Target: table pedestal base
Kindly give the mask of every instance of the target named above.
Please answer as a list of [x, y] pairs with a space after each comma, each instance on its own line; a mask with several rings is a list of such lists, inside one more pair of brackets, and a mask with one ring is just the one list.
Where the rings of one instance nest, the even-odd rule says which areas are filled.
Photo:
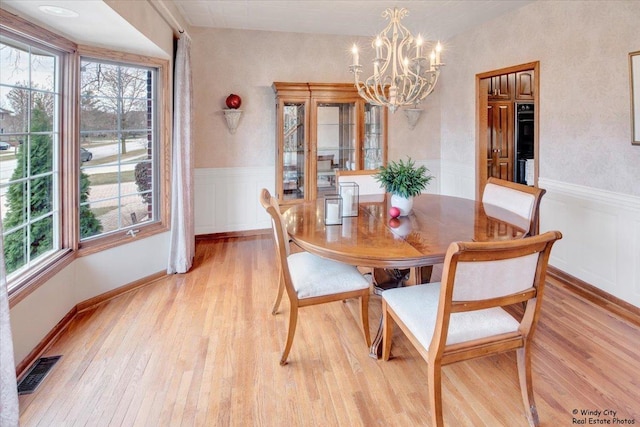
[[[374, 294], [381, 295], [385, 290], [405, 286], [405, 282], [410, 278], [410, 269], [381, 269], [373, 268], [373, 276]], [[383, 336], [383, 331], [382, 324], [383, 318], [381, 314], [378, 330], [371, 344], [369, 356], [375, 359], [380, 359], [382, 352], [381, 344]], [[414, 277], [412, 281], [415, 285], [429, 282], [433, 270], [433, 266], [422, 266], [413, 269]]]

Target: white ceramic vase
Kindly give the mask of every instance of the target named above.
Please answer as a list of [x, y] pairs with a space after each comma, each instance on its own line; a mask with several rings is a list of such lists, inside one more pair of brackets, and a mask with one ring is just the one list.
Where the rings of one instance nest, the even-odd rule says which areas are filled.
[[391, 200], [391, 206], [398, 208], [400, 211], [400, 216], [407, 216], [411, 212], [413, 204], [413, 197], [406, 198], [392, 193]]

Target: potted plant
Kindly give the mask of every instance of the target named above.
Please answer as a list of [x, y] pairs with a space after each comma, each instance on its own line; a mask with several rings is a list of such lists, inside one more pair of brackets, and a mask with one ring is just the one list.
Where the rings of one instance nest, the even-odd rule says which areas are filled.
[[413, 198], [421, 193], [427, 186], [433, 177], [427, 174], [428, 170], [425, 166], [416, 167], [412, 160], [409, 156], [405, 163], [402, 159], [397, 162], [392, 161], [386, 166], [381, 166], [379, 170], [373, 177], [384, 187], [386, 191], [392, 194], [391, 203], [392, 207], [397, 207], [400, 211], [400, 216], [405, 216], [410, 213], [413, 203]]

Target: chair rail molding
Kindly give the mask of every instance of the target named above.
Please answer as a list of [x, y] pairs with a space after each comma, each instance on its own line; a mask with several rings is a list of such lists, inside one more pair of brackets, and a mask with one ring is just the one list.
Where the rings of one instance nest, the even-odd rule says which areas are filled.
[[541, 201], [540, 218], [540, 232], [555, 229], [562, 231], [564, 237], [552, 251], [550, 264], [559, 269], [639, 308], [640, 306], [640, 197], [541, 178], [538, 185], [548, 191]]

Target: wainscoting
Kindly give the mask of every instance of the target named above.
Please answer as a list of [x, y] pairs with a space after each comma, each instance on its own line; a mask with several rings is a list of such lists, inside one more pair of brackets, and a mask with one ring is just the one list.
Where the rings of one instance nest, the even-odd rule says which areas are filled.
[[[539, 178], [539, 186], [548, 190], [541, 203], [541, 230], [557, 229], [563, 232], [564, 238], [554, 246], [550, 263], [554, 267], [628, 303], [640, 308], [640, 198]], [[246, 168], [195, 169], [195, 235], [266, 229], [270, 227], [270, 220], [257, 201], [260, 188], [265, 187], [273, 192], [275, 171], [273, 167], [254, 167]], [[416, 161], [418, 165], [424, 164], [435, 178], [426, 191], [474, 199], [475, 193], [474, 169], [463, 165], [448, 162]]]
[[556, 229], [562, 231], [564, 238], [553, 247], [550, 264], [559, 269], [635, 306], [640, 308], [640, 198], [541, 178], [538, 185], [548, 191], [541, 201], [541, 231]]
[[263, 187], [274, 193], [275, 185], [275, 167], [246, 167], [244, 168], [223, 168], [195, 169], [194, 180], [195, 235], [271, 228], [271, 223], [269, 217], [259, 203], [259, 192]]
[[[275, 193], [275, 167], [248, 167], [244, 168], [225, 168], [195, 169], [194, 175], [195, 235], [222, 233], [270, 228], [271, 224], [269, 217], [259, 203], [259, 191], [263, 188], [267, 188], [270, 192]], [[431, 193], [440, 193], [440, 165], [439, 161], [416, 161], [417, 166], [425, 165], [434, 178], [425, 191]]]
[[450, 161], [442, 160], [440, 167], [441, 172], [440, 185], [440, 193], [446, 195], [471, 199], [475, 199], [475, 169], [473, 166], [469, 167], [468, 165]]

